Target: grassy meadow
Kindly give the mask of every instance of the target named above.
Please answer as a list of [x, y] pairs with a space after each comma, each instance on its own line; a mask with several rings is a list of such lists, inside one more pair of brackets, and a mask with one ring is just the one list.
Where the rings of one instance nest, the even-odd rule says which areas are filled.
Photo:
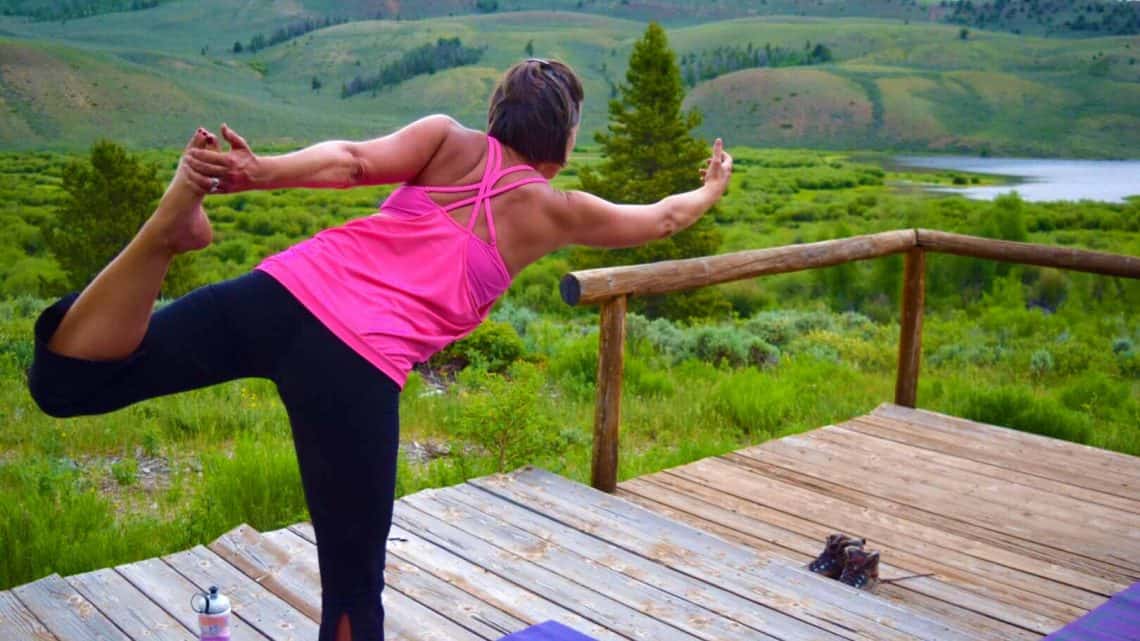
[[[70, 574], [178, 550], [210, 540], [242, 521], [268, 530], [306, 518], [287, 419], [268, 380], [247, 380], [142, 403], [105, 416], [56, 421], [39, 412], [26, 392], [23, 375], [32, 355], [31, 326], [40, 309], [63, 290], [63, 274], [42, 243], [42, 229], [53, 224], [64, 153], [0, 153], [0, 399], [0, 590], [55, 572]], [[896, 257], [824, 270], [737, 282], [719, 288], [732, 305], [731, 315], [686, 324], [630, 315], [624, 392], [620, 478], [635, 476], [863, 414], [892, 397], [901, 263]], [[923, 407], [1140, 455], [1140, 282], [932, 255], [919, 403]], [[557, 279], [575, 264], [573, 250], [543, 259], [520, 274], [488, 324], [411, 378], [402, 398], [400, 494], [532, 463], [581, 481], [588, 480], [597, 342], [595, 309], [570, 309], [557, 298]], [[898, 172], [830, 152], [733, 148], [737, 161], [731, 189], [713, 214], [724, 237], [722, 252], [917, 226], [1140, 255], [1140, 199], [1119, 205], [1092, 203], [1031, 204], [1009, 196], [992, 204], [915, 191], [913, 184], [983, 184], [991, 179], [952, 172]], [[385, 189], [287, 191], [219, 196], [207, 202], [216, 230], [215, 244], [196, 255], [195, 270], [203, 282], [242, 274], [263, 257], [327, 226], [370, 213]], [[586, 148], [557, 181], [572, 187], [579, 167], [598, 158]], [[176, 152], [141, 152], [171, 173]]]

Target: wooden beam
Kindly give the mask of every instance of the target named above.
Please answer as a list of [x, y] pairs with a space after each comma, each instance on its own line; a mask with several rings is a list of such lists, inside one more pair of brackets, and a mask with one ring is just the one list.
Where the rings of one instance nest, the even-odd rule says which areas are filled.
[[918, 245], [926, 250], [1006, 262], [1028, 264], [1123, 277], [1140, 279], [1140, 257], [1091, 251], [1039, 244], [998, 240], [924, 229], [917, 229]]
[[592, 487], [610, 493], [616, 490], [617, 476], [621, 393], [623, 370], [623, 357], [627, 300], [626, 296], [619, 296], [603, 303], [600, 316], [599, 353], [597, 376], [594, 443], [592, 465]]
[[571, 305], [596, 304], [616, 296], [660, 294], [697, 288], [761, 275], [791, 272], [828, 266], [904, 252], [916, 246], [915, 230], [900, 230], [827, 241], [740, 252], [697, 258], [618, 267], [603, 268], [573, 272], [563, 278], [559, 288], [564, 300]]
[[915, 247], [908, 252], [905, 259], [904, 277], [901, 306], [901, 320], [897, 376], [895, 394], [895, 404], [907, 407], [914, 408], [916, 403], [917, 385], [920, 367], [925, 290], [925, 250]]

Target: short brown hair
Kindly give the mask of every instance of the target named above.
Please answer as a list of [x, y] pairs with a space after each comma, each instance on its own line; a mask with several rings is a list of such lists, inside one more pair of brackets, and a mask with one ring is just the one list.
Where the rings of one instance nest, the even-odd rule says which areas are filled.
[[584, 96], [581, 81], [568, 65], [554, 60], [531, 59], [514, 65], [504, 74], [491, 96], [488, 117], [488, 133], [521, 154], [532, 163], [552, 162], [564, 165], [567, 159], [567, 146], [572, 130], [580, 121], [580, 107]]

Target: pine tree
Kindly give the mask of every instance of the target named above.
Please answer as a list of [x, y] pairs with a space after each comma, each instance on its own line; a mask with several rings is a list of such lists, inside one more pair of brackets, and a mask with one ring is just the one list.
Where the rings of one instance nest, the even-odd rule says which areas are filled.
[[[702, 121], [699, 112], [682, 112], [683, 86], [675, 55], [668, 45], [663, 27], [651, 22], [643, 37], [634, 44], [625, 83], [619, 87], [619, 96], [609, 103], [610, 123], [606, 132], [598, 132], [594, 137], [602, 147], [603, 161], [598, 168], [583, 168], [580, 174], [581, 188], [614, 202], [651, 203], [675, 193], [692, 190], [701, 185], [699, 170], [709, 156], [708, 146], [689, 132]], [[715, 254], [722, 238], [709, 213], [688, 229], [669, 238], [636, 248], [604, 251], [583, 249], [574, 253], [579, 267], [642, 263]], [[652, 316], [683, 318], [715, 316], [726, 312], [729, 304], [714, 289], [704, 289], [685, 294], [675, 294], [635, 301], [635, 308]]]
[[[99, 141], [92, 146], [89, 161], [73, 161], [64, 168], [61, 186], [67, 195], [56, 213], [56, 225], [48, 229], [45, 238], [46, 244], [68, 276], [69, 287], [82, 288], [128, 243], [154, 210], [157, 201], [163, 192], [163, 185], [157, 174], [158, 168], [128, 153], [124, 148], [110, 141]], [[190, 254], [176, 260], [172, 266], [164, 286], [164, 295], [178, 295], [184, 293], [197, 284]]]

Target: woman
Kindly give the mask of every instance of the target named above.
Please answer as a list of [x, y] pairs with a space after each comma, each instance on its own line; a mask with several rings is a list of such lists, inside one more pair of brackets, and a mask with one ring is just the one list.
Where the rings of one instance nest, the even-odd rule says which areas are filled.
[[[491, 96], [488, 134], [465, 128], [447, 116], [427, 116], [387, 136], [364, 142], [325, 142], [282, 156], [257, 156], [239, 135], [223, 125], [222, 133], [232, 150], [221, 153], [212, 134], [200, 128], [189, 144], [175, 176], [154, 213], [130, 244], [79, 295], [69, 295], [45, 311], [37, 322], [35, 359], [29, 374], [30, 392], [44, 411], [56, 417], [103, 413], [146, 399], [244, 377], [265, 377], [275, 382], [290, 419], [305, 494], [317, 540], [322, 589], [321, 641], [383, 639], [382, 588], [386, 541], [392, 516], [398, 442], [398, 395], [412, 366], [475, 328], [521, 269], [544, 255], [569, 244], [609, 247], [633, 246], [670, 235], [691, 225], [721, 197], [733, 162], [717, 139], [700, 188], [647, 205], [617, 205], [583, 192], [554, 190], [548, 183], [564, 165], [576, 138], [583, 92], [572, 69], [555, 61], [528, 60], [509, 69]], [[206, 193], [296, 187], [349, 187], [402, 182], [375, 214], [327, 231], [267, 259], [248, 275], [196, 290], [151, 315], [166, 270], [175, 255], [207, 246], [213, 237], [202, 203]]]

